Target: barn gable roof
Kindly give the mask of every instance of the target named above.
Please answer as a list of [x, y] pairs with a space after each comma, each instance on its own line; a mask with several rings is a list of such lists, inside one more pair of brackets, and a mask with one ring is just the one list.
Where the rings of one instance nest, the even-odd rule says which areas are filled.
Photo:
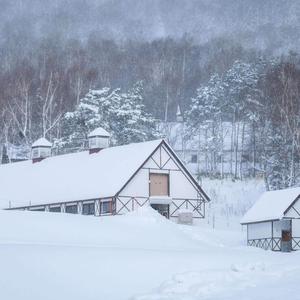
[[0, 165], [0, 208], [17, 207], [53, 203], [67, 202], [99, 198], [112, 197], [117, 193], [132, 175], [156, 149], [162, 143], [162, 139], [146, 142], [106, 148], [97, 153], [91, 154], [87, 151], [50, 157], [38, 163], [33, 164], [31, 160], [10, 164]]
[[241, 224], [254, 223], [273, 220], [279, 220], [283, 218], [290, 208], [295, 202], [299, 200], [300, 196], [300, 187], [292, 188], [274, 191], [269, 191], [264, 193], [255, 203], [248, 211], [241, 220]]
[[106, 148], [97, 153], [90, 154], [86, 151], [50, 157], [37, 163], [33, 164], [31, 160], [10, 164], [0, 165], [0, 208], [12, 208], [46, 204], [50, 204], [102, 198], [112, 197], [120, 192], [149, 158], [162, 144], [166, 146], [174, 156], [187, 174], [192, 180], [199, 191], [208, 201], [209, 199], [190, 173], [186, 170], [181, 162], [165, 141], [160, 139], [152, 141]]

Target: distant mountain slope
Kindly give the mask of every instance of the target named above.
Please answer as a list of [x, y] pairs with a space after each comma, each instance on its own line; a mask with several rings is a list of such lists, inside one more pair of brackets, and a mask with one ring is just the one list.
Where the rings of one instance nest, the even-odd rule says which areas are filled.
[[134, 39], [150, 39], [168, 36], [180, 37], [185, 33], [190, 33], [197, 41], [204, 42], [216, 37], [227, 35], [240, 40], [246, 45], [274, 49], [299, 49], [300, 27], [300, 0], [254, 0], [250, 1], [238, 0], [115, 0], [54, 0], [49, 2], [37, 0], [21, 0], [17, 1], [1, 0], [0, 28], [7, 30], [12, 27], [15, 31], [22, 30], [34, 32], [37, 36], [42, 36], [49, 32], [54, 33], [58, 32], [68, 37], [77, 37], [86, 38], [91, 32], [96, 32], [107, 38], [111, 37], [119, 39], [127, 38]]

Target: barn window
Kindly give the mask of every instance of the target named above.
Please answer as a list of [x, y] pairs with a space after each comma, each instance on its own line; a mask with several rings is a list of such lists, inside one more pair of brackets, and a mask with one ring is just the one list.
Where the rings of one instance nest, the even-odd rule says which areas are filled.
[[111, 201], [107, 201], [105, 202], [101, 202], [101, 214], [111, 213]]
[[61, 207], [59, 206], [52, 206], [54, 207], [50, 207], [49, 210], [51, 212], [61, 212]]
[[65, 209], [65, 211], [66, 213], [77, 214], [78, 212], [77, 206], [76, 204], [74, 205], [67, 205]]
[[82, 209], [82, 214], [85, 215], [94, 215], [95, 213], [95, 204], [93, 203], [84, 203]]
[[31, 208], [30, 211], [45, 211], [45, 208], [43, 207], [39, 207], [41, 208]]
[[192, 154], [191, 157], [191, 163], [197, 163], [198, 159], [198, 158], [197, 154]]

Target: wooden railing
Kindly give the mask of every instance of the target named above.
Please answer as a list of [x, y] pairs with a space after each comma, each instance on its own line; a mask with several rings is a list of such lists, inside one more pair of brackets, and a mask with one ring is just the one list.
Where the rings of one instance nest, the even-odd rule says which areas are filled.
[[[266, 250], [281, 251], [281, 238], [262, 238], [260, 239], [251, 239], [247, 241], [247, 245], [250, 246], [258, 247]], [[293, 251], [300, 250], [300, 237], [292, 237], [292, 249]]]

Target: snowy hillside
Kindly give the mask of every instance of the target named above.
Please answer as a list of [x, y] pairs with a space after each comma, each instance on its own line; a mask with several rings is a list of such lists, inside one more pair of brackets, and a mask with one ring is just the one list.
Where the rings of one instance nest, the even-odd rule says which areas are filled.
[[75, 215], [35, 212], [0, 211], [0, 298], [8, 300], [19, 299], [31, 300], [92, 299], [120, 300], [125, 299], [145, 300], [208, 299], [279, 299], [297, 294], [300, 265], [294, 263], [300, 259], [300, 252], [288, 254], [267, 252], [263, 250], [244, 247], [243, 235], [240, 230], [236, 231], [213, 230], [200, 226], [180, 226], [165, 219], [149, 208], [145, 208], [125, 216], [97, 218]]

